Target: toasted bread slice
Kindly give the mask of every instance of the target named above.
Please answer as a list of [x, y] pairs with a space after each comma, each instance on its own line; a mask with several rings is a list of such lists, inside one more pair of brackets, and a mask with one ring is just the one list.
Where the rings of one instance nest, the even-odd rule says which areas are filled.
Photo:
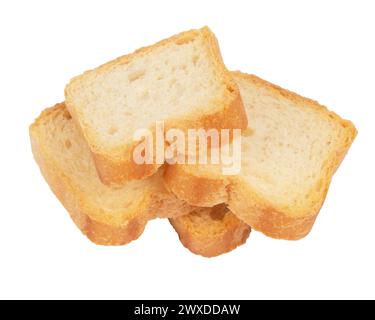
[[194, 211], [186, 215], [168, 219], [178, 234], [182, 244], [193, 253], [207, 257], [214, 257], [231, 251], [245, 243], [250, 234], [251, 228], [246, 224], [241, 221], [222, 204], [211, 208], [198, 208]]
[[164, 121], [165, 130], [172, 128], [184, 130], [199, 128], [246, 128], [247, 124], [246, 114], [242, 104], [238, 87], [223, 64], [217, 41], [213, 33], [206, 27], [198, 30], [193, 30], [176, 35], [152, 46], [140, 49], [132, 54], [121, 57], [71, 80], [65, 89], [66, 104], [73, 118], [78, 124], [94, 156], [94, 160], [100, 177], [104, 183], [116, 186], [132, 179], [140, 179], [153, 175], [161, 164], [154, 151], [152, 164], [137, 164], [133, 159], [133, 150], [140, 143], [132, 139], [137, 129], [148, 129], [155, 134], [156, 121]]
[[251, 227], [272, 237], [293, 240], [300, 239], [308, 234], [324, 201], [332, 176], [344, 157], [356, 135], [357, 131], [351, 122], [342, 119], [316, 102], [281, 88], [252, 75], [234, 73], [234, 77], [240, 89], [244, 105], [250, 122], [249, 127], [242, 136], [242, 165], [241, 174], [234, 176], [223, 176], [220, 166], [208, 165], [173, 165], [167, 167], [164, 177], [167, 188], [175, 193], [179, 198], [197, 206], [213, 206], [220, 203], [227, 203], [230, 210]]
[[120, 189], [113, 189], [101, 183], [96, 170], [88, 147], [80, 132], [75, 125], [65, 105], [62, 103], [45, 110], [30, 128], [30, 133], [32, 148], [35, 158], [46, 180], [57, 197], [69, 212], [75, 223], [87, 237], [95, 243], [105, 245], [122, 245], [136, 239], [141, 235], [148, 220], [156, 217], [169, 217], [190, 212], [192, 208], [168, 192], [164, 188], [160, 172], [146, 180], [129, 182]]

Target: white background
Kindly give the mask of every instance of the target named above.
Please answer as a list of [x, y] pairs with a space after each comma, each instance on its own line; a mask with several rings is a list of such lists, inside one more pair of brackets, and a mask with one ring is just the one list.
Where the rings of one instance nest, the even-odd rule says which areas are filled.
[[[375, 298], [375, 242], [374, 173], [375, 105], [374, 101], [375, 69], [375, 1], [150, 1], [0, 1], [0, 74], [2, 118], [0, 128], [1, 155], [0, 250], [0, 298], [122, 298], [127, 299], [208, 298]], [[350, 151], [334, 178], [325, 204], [311, 234], [299, 242], [276, 241], [254, 231], [245, 246], [218, 258], [208, 259], [193, 255], [182, 246], [167, 220], [151, 221], [141, 239], [123, 247], [108, 248], [93, 245], [79, 232], [42, 178], [32, 157], [28, 135], [28, 126], [42, 109], [64, 99], [63, 90], [70, 78], [111, 59], [179, 32], [207, 25], [217, 34], [227, 67], [255, 74], [301, 94], [316, 99], [355, 123], [359, 134]]]

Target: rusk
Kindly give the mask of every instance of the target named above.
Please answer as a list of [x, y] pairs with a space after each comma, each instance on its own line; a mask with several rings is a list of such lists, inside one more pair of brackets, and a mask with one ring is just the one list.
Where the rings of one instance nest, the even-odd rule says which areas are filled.
[[96, 167], [102, 181], [109, 185], [118, 186], [129, 180], [146, 178], [154, 174], [161, 165], [155, 158], [153, 164], [140, 165], [134, 162], [132, 154], [139, 142], [133, 141], [133, 134], [138, 128], [148, 129], [155, 133], [155, 121], [164, 121], [166, 130], [171, 128], [184, 130], [200, 128], [208, 129], [237, 128], [244, 129], [247, 125], [247, 120], [237, 85], [223, 64], [216, 36], [206, 27], [201, 29], [184, 32], [158, 43], [112, 61], [72, 79], [65, 89], [66, 105], [82, 132], [93, 154]]
[[214, 257], [231, 251], [245, 243], [250, 234], [251, 228], [240, 220], [227, 209], [225, 205], [218, 205], [212, 208], [198, 208], [194, 211], [186, 215], [168, 219], [178, 234], [182, 244], [193, 253], [207, 257]]
[[32, 151], [44, 177], [57, 197], [68, 211], [75, 223], [88, 238], [96, 244], [107, 245], [122, 245], [136, 239], [141, 235], [148, 220], [157, 217], [170, 217], [191, 212], [192, 208], [183, 201], [179, 200], [164, 188], [160, 172], [146, 180], [129, 182], [120, 189], [113, 189], [101, 183], [96, 171], [89, 148], [65, 107], [64, 102], [44, 111], [30, 128]]
[[230, 210], [240, 219], [252, 227], [271, 237], [292, 240], [300, 239], [308, 234], [325, 199], [332, 176], [342, 161], [357, 133], [356, 129], [350, 121], [344, 120], [316, 102], [274, 85], [255, 76], [237, 72], [232, 74], [240, 88], [242, 98], [249, 120], [249, 127], [242, 135], [242, 172], [236, 176], [222, 176], [220, 166], [206, 165], [175, 165], [167, 166], [164, 177], [167, 188], [180, 198], [195, 206], [212, 206], [222, 203], [227, 203]]

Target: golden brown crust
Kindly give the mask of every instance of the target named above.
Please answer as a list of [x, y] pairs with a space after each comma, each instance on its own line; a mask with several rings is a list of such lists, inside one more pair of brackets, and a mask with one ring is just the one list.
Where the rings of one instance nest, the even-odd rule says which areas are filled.
[[229, 209], [240, 219], [246, 222], [254, 229], [261, 232], [270, 237], [278, 239], [291, 240], [298, 240], [306, 236], [311, 230], [324, 199], [324, 197], [321, 198], [319, 202], [318, 209], [311, 211], [309, 215], [298, 217], [293, 217], [275, 207], [265, 199], [258, 195], [255, 191], [250, 189], [246, 184], [236, 182], [230, 186], [228, 205]]
[[124, 182], [131, 180], [136, 180], [145, 179], [151, 176], [156, 173], [158, 169], [161, 165], [153, 164], [137, 164], [131, 159], [126, 160], [119, 162], [108, 158], [102, 155], [96, 153], [92, 153], [95, 165], [100, 179], [104, 184], [115, 188], [117, 187], [121, 187]]
[[[230, 73], [224, 66], [217, 40], [213, 33], [206, 27], [199, 30], [192, 30], [181, 33], [159, 42], [151, 46], [142, 48], [128, 55], [120, 57], [99, 67], [94, 71], [102, 73], [116, 65], [129, 63], [134, 56], [144, 55], [156, 48], [175, 42], [185, 43], [190, 41], [200, 33], [206, 38], [209, 44], [208, 48], [211, 58], [219, 72], [221, 80], [226, 84], [228, 91], [228, 96], [221, 101], [211, 101], [216, 107], [213, 113], [204, 115], [198, 114], [189, 115], [182, 119], [173, 119], [167, 120], [166, 129], [171, 128], [176, 128], [184, 130], [198, 128], [214, 128], [218, 129], [225, 128], [236, 128], [243, 129], [247, 127], [247, 120], [246, 113], [243, 106], [238, 86], [232, 78]], [[110, 153], [102, 151], [84, 129], [84, 124], [80, 122], [80, 116], [78, 110], [71, 100], [70, 91], [69, 87], [82, 80], [90, 70], [84, 73], [83, 75], [73, 78], [65, 90], [66, 102], [68, 108], [73, 117], [77, 122], [90, 146], [92, 152], [94, 156], [95, 164], [102, 182], [108, 185], [120, 185], [128, 180], [143, 179], [148, 177], [155, 173], [160, 165], [137, 165], [130, 156], [137, 143], [132, 143], [117, 149]]]
[[[334, 113], [327, 110], [327, 108], [310, 99], [304, 98], [290, 91], [281, 88], [255, 76], [236, 72], [235, 74], [255, 83], [261, 87], [266, 87], [277, 95], [281, 95], [301, 105], [310, 107], [337, 121], [345, 128], [346, 134], [341, 144], [332, 154], [328, 155], [322, 174], [322, 178], [316, 186], [309, 192], [311, 206], [305, 207], [277, 207], [265, 199], [238, 177], [227, 177], [211, 175], [202, 176], [188, 165], [181, 165], [167, 166], [164, 176], [164, 180], [167, 188], [189, 204], [199, 206], [212, 206], [222, 202], [226, 202], [231, 211], [253, 228], [273, 238], [292, 240], [301, 239], [309, 233], [325, 199], [332, 176], [344, 157], [355, 137], [357, 132], [354, 126], [350, 121], [344, 120]], [[299, 215], [292, 215], [296, 210]]]
[[222, 211], [222, 206], [217, 206], [213, 208], [197, 209], [196, 211], [184, 216], [170, 219], [170, 223], [176, 231], [182, 244], [189, 250], [194, 253], [206, 257], [214, 257], [231, 251], [245, 243], [250, 234], [251, 228], [247, 225], [238, 219], [228, 210], [221, 212], [216, 211]]
[[204, 177], [199, 175], [195, 175], [193, 170], [186, 170], [189, 168], [184, 165], [167, 165], [163, 177], [166, 188], [180, 199], [185, 201], [198, 207], [211, 207], [228, 201], [228, 195], [226, 188], [228, 181], [215, 177]]
[[[75, 189], [71, 186], [62, 172], [52, 164], [46, 156], [33, 133], [33, 126], [37, 124], [38, 120], [30, 129], [30, 133], [32, 149], [35, 159], [39, 166], [44, 177], [57, 197], [69, 213], [72, 219], [80, 230], [93, 242], [99, 245], [124, 245], [138, 238], [142, 234], [147, 221], [135, 218], [121, 225], [111, 225], [104, 222], [97, 221], [92, 219], [87, 211], [92, 209], [87, 206], [84, 198], [79, 195]], [[52, 110], [50, 109], [43, 114], [46, 115]]]

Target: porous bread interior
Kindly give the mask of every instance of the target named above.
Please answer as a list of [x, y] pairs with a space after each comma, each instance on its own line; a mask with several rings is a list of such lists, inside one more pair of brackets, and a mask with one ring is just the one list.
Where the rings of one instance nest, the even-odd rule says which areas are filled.
[[61, 172], [62, 178], [67, 180], [63, 183], [68, 183], [74, 188], [77, 193], [76, 197], [83, 201], [80, 205], [92, 207], [91, 213], [98, 215], [90, 217], [100, 221], [104, 221], [111, 223], [119, 224], [137, 216], [140, 212], [145, 211], [145, 206], [149, 205], [150, 193], [165, 192], [160, 178], [161, 172], [146, 180], [130, 181], [120, 189], [113, 189], [101, 183], [99, 179], [88, 147], [80, 132], [76, 127], [70, 115], [63, 104], [60, 104], [43, 112], [36, 122], [32, 125], [31, 132], [33, 139], [39, 140], [39, 145], [43, 150], [44, 156], [48, 159], [49, 165], [54, 167], [56, 171]]
[[[242, 178], [262, 196], [279, 207], [287, 207], [300, 208], [304, 206], [313, 206], [317, 194], [323, 193], [332, 172], [328, 172], [329, 162], [342, 147], [344, 141], [348, 135], [347, 123], [342, 120], [322, 107], [313, 107], [307, 98], [301, 106], [301, 100], [295, 101], [288, 96], [271, 92], [275, 89], [260, 84], [256, 77], [246, 77], [238, 76], [234, 78], [239, 86], [250, 124], [249, 135], [242, 138]], [[296, 209], [295, 213], [302, 212]]]
[[134, 131], [139, 128], [149, 128], [157, 121], [169, 119], [179, 119], [193, 115], [205, 115], [223, 107], [214, 102], [225, 100], [228, 96], [228, 89], [215, 60], [212, 56], [210, 45], [207, 40], [207, 29], [201, 29], [191, 33], [189, 37], [185, 34], [152, 49], [132, 55], [131, 59], [121, 58], [97, 69], [86, 73], [80, 78], [73, 80], [67, 88], [67, 102], [74, 112], [92, 149], [96, 152], [112, 155], [119, 151], [125, 142], [132, 142]]

